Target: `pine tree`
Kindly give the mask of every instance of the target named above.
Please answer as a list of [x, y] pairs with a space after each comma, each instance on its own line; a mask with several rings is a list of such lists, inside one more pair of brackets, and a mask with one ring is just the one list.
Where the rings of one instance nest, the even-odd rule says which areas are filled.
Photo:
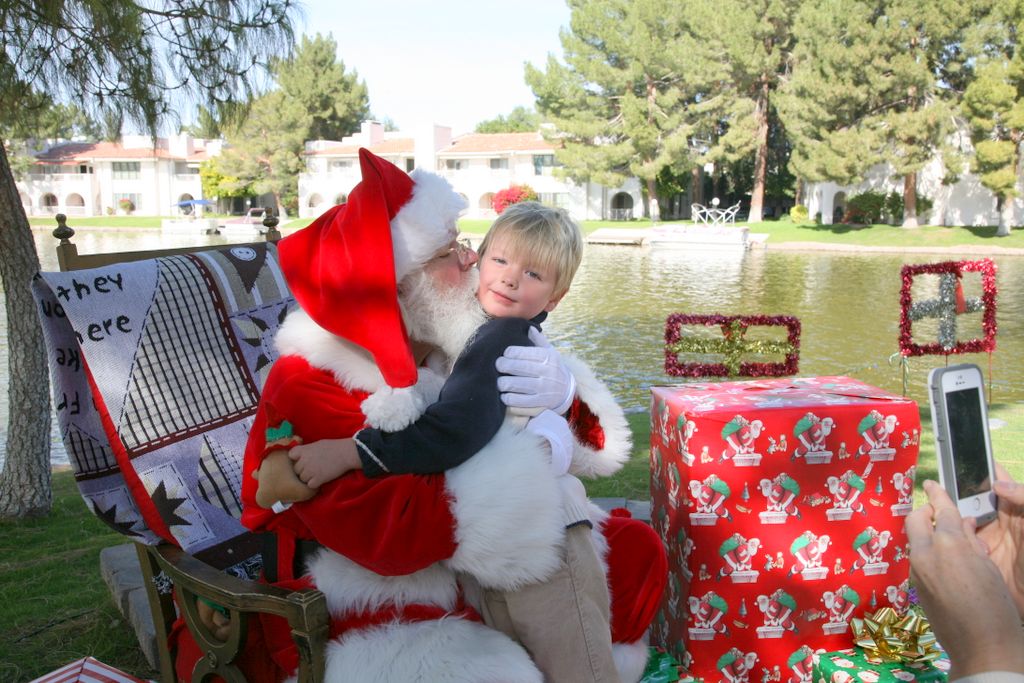
[[[207, 101], [244, 100], [249, 96], [248, 73], [291, 44], [291, 0], [225, 0], [215, 3], [192, 0], [140, 3], [112, 0], [101, 3], [69, 0], [53, 4], [24, 0], [0, 0], [0, 35], [5, 49], [0, 52], [0, 120], [16, 119], [26, 89], [93, 110], [117, 110], [155, 135], [161, 120], [173, 115], [172, 97], [198, 96]], [[0, 518], [47, 513], [51, 505], [48, 374], [44, 343], [29, 285], [40, 264], [5, 149], [0, 145], [0, 277], [5, 293], [9, 335], [9, 418], [5, 465], [0, 477]]]
[[953, 177], [957, 157], [947, 142], [954, 129], [954, 115], [978, 42], [978, 20], [986, 14], [985, 0], [969, 3], [958, 0], [889, 0], [882, 2], [851, 0], [812, 0], [802, 8], [793, 31], [797, 38], [791, 75], [780, 92], [779, 110], [793, 143], [792, 168], [801, 179], [812, 181], [830, 180], [842, 184], [856, 183], [876, 164], [887, 163], [895, 175], [904, 177], [904, 227], [917, 227], [917, 172], [938, 153], [944, 156]]
[[963, 111], [968, 119], [975, 148], [972, 169], [979, 174], [982, 184], [996, 195], [1000, 203], [1000, 218], [996, 236], [1008, 236], [1012, 227], [1013, 201], [1019, 194], [1019, 178], [1022, 168], [1020, 147], [1024, 139], [1024, 58], [1017, 47], [1017, 38], [1024, 27], [1024, 4], [1016, 0], [1001, 0], [995, 7], [993, 24], [1002, 30], [1002, 40], [994, 40], [989, 43], [998, 47], [993, 55], [981, 60], [975, 77], [967, 87], [963, 100]]
[[222, 176], [218, 184], [230, 193], [247, 191], [257, 194], [271, 193], [278, 208], [295, 208], [297, 200], [297, 176], [304, 168], [303, 150], [313, 118], [300, 102], [289, 97], [281, 90], [275, 90], [259, 98], [253, 103], [246, 119], [238, 128], [229, 132], [227, 136], [228, 146], [217, 160], [215, 168]]
[[551, 55], [543, 71], [528, 63], [525, 76], [536, 97], [538, 112], [557, 129], [551, 137], [563, 146], [555, 153], [567, 176], [577, 182], [593, 181], [616, 188], [632, 175], [642, 180], [651, 219], [660, 220], [657, 177], [665, 167], [682, 173], [692, 166], [689, 149], [690, 127], [684, 123], [683, 108], [687, 95], [687, 75], [684, 69], [686, 46], [683, 36], [683, 3], [655, 0], [569, 0], [571, 14], [570, 29], [561, 31], [564, 64]]
[[777, 119], [770, 115], [772, 100], [786, 71], [794, 44], [792, 21], [804, 0], [705, 0], [693, 3], [687, 15], [689, 30], [702, 56], [699, 62], [701, 75], [697, 76], [707, 84], [707, 91], [693, 111], [717, 121], [716, 140], [706, 156], [712, 160], [732, 164], [753, 153], [753, 177], [749, 222], [760, 222], [762, 218], [769, 159], [769, 128]]
[[290, 59], [276, 61], [273, 68], [277, 83], [288, 98], [300, 104], [310, 117], [306, 140], [338, 140], [359, 130], [362, 121], [369, 118], [369, 103], [366, 83], [360, 80], [356, 72], [347, 73], [344, 64], [337, 56], [337, 43], [329, 33], [325, 38], [318, 33], [314, 38], [303, 36]]

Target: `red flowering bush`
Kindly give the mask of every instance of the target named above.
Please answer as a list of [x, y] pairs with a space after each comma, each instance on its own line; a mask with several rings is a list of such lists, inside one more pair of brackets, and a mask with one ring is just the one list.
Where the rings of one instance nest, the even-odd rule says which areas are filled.
[[492, 208], [499, 214], [503, 212], [508, 206], [526, 201], [534, 201], [538, 198], [536, 193], [530, 186], [525, 185], [513, 185], [494, 194], [492, 201]]

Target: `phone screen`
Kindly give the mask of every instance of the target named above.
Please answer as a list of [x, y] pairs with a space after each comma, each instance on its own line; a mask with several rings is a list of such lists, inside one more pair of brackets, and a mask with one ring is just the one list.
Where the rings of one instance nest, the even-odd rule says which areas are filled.
[[972, 388], [948, 392], [946, 396], [948, 419], [958, 498], [963, 499], [989, 491], [991, 485], [988, 479], [988, 469], [983, 419], [980, 403], [981, 399], [978, 388]]

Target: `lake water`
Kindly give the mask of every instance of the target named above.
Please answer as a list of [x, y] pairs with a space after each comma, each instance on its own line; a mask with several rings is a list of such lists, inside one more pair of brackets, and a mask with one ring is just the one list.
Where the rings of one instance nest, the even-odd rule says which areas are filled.
[[[898, 350], [900, 271], [902, 264], [954, 260], [954, 255], [876, 254], [764, 251], [739, 252], [591, 245], [586, 248], [584, 261], [568, 295], [550, 317], [544, 328], [557, 347], [570, 348], [595, 368], [629, 412], [647, 408], [650, 386], [683, 382], [664, 373], [664, 326], [670, 313], [794, 315], [802, 321], [800, 375], [846, 374], [896, 393], [902, 390], [902, 371], [888, 359]], [[998, 267], [997, 352], [950, 357], [950, 362], [973, 361], [989, 372], [990, 360], [994, 402], [1024, 402], [1024, 302], [1012, 293], [1024, 291], [1024, 257], [994, 257]], [[82, 252], [126, 251], [229, 241], [222, 237], [163, 236], [157, 231], [80, 231], [75, 240]], [[909, 359], [909, 396], [926, 403], [925, 382], [929, 368], [946, 363], [943, 357]], [[0, 438], [7, 433], [7, 320], [0, 317]], [[34, 233], [44, 269], [57, 270], [53, 239], [47, 230]], [[960, 316], [960, 338], [981, 336], [981, 314]], [[915, 324], [915, 340], [922, 343], [936, 340], [937, 324], [923, 322]], [[934, 279], [915, 284], [914, 299], [932, 298], [937, 288]], [[980, 280], [968, 276], [963, 283], [967, 297], [980, 295]], [[55, 433], [54, 462], [68, 461]]]

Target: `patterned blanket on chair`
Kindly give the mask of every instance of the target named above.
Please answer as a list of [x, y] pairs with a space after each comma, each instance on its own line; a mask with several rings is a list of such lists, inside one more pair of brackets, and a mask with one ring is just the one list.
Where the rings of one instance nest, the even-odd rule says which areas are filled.
[[256, 244], [62, 273], [41, 273], [32, 283], [46, 337], [59, 425], [81, 493], [94, 513], [114, 529], [148, 544], [168, 540], [212, 565], [251, 579], [259, 568], [259, 544], [239, 523], [242, 456], [264, 378], [276, 356], [272, 338], [293, 302], [278, 266], [274, 244]]

